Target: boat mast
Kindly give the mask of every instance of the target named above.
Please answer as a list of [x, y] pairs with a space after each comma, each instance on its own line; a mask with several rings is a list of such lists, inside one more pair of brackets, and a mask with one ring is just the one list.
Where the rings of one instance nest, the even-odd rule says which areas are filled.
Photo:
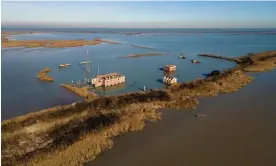
[[99, 63], [98, 65], [98, 76], [99, 74]]
[[88, 72], [90, 72], [90, 67], [89, 54], [88, 49], [87, 51], [87, 57], [86, 70]]

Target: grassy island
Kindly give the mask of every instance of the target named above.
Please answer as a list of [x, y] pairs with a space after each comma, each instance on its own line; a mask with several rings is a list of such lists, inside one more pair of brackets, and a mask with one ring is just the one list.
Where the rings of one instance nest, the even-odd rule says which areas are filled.
[[12, 47], [25, 47], [32, 48], [37, 47], [54, 48], [73, 47], [75, 47], [87, 45], [93, 45], [100, 44], [100, 41], [90, 40], [10, 40], [6, 41], [2, 41], [2, 46], [3, 48]]
[[52, 70], [48, 67], [47, 67], [37, 73], [36, 77], [42, 81], [53, 81], [55, 80], [46, 74]]
[[215, 96], [221, 93], [225, 93], [234, 92], [251, 82], [254, 79], [246, 74], [248, 69], [262, 71], [270, 69], [275, 65], [276, 52], [266, 52], [250, 55], [240, 56], [236, 65], [232, 68], [210, 76], [204, 79], [198, 79], [190, 82], [174, 84], [166, 90], [152, 89], [147, 91], [130, 93], [114, 96], [97, 97], [90, 101], [83, 101], [42, 111], [29, 114], [4, 121], [1, 126], [2, 132], [2, 164], [5, 165], [63, 165], [65, 166], [82, 165], [83, 162], [94, 159], [98, 154], [105, 150], [112, 148], [113, 144], [113, 138], [125, 132], [141, 130], [145, 125], [145, 121], [156, 121], [161, 119], [160, 113], [157, 108], [173, 108], [177, 109], [190, 108], [195, 108], [199, 104], [198, 97], [211, 96]]
[[97, 38], [90, 40], [78, 39], [80, 40], [9, 40], [8, 37], [13, 35], [26, 34], [31, 34], [36, 32], [29, 32], [25, 31], [27, 32], [2, 32], [1, 36], [2, 40], [2, 48], [17, 47], [22, 47], [33, 48], [37, 47], [52, 48], [58, 48], [71, 47], [75, 47], [87, 45], [96, 45], [101, 43], [114, 44], [121, 44], [118, 42], [108, 40], [104, 40]]
[[144, 54], [132, 54], [125, 56], [121, 57], [124, 58], [135, 58], [139, 57], [152, 56], [157, 56], [164, 55], [164, 53], [146, 53]]

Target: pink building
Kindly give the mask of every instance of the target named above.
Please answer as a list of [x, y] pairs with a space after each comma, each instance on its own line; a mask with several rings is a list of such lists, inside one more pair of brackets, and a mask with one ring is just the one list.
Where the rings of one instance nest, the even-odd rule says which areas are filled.
[[101, 86], [105, 87], [112, 86], [117, 84], [124, 83], [125, 81], [125, 76], [121, 75], [117, 73], [108, 73], [110, 74], [99, 75], [92, 79], [91, 82], [92, 86], [97, 87]]
[[176, 71], [176, 66], [174, 65], [165, 65], [163, 69], [164, 71], [173, 72], [171, 71]]

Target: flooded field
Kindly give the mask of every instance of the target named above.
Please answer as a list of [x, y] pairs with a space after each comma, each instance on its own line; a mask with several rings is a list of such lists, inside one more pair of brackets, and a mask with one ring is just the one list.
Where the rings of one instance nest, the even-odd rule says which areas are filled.
[[[176, 72], [171, 75], [177, 77], [179, 82], [188, 81], [201, 77], [213, 70], [219, 69], [220, 70], [232, 67], [235, 63], [214, 59], [210, 59], [196, 56], [199, 53], [210, 53], [230, 56], [234, 57], [251, 52], [258, 52], [276, 49], [275, 48], [276, 35], [269, 35], [262, 33], [243, 33], [239, 34], [226, 31], [217, 33], [191, 31], [177, 32], [172, 31], [155, 33], [151, 31], [134, 36], [130, 36], [118, 32], [114, 33], [95, 32], [97, 33], [60, 32], [24, 34], [11, 36], [11, 39], [20, 40], [47, 40], [88, 39], [100, 38], [119, 42], [122, 44], [104, 44], [89, 46], [66, 48], [2, 48], [2, 108], [2, 120], [46, 108], [62, 104], [68, 104], [81, 99], [81, 98], [60, 87], [60, 84], [66, 83], [70, 83], [74, 80], [83, 80], [85, 76], [83, 69], [79, 66], [79, 62], [87, 59], [86, 50], [89, 50], [89, 58], [91, 61], [91, 72], [89, 76], [94, 77], [97, 73], [99, 64], [99, 73], [102, 74], [113, 72], [117, 72], [126, 76], [126, 83], [118, 88], [96, 89], [95, 92], [100, 95], [108, 95], [119, 94], [127, 92], [138, 91], [145, 86], [147, 89], [154, 88], [166, 88], [159, 82], [165, 74], [158, 69], [167, 64], [175, 64], [177, 68]], [[39, 81], [36, 77], [36, 73], [45, 67], [50, 67], [52, 71], [48, 74], [56, 81], [52, 83], [44, 83]], [[159, 52], [165, 54], [161, 56], [154, 56], [134, 58], [119, 58], [132, 54], [145, 54], [152, 52]], [[64, 63], [73, 64], [70, 67], [59, 69], [58, 65]], [[201, 64], [191, 64], [192, 59], [197, 59], [201, 61]], [[184, 53], [186, 59], [178, 59], [179, 53]], [[153, 49], [135, 47], [130, 45], [149, 47]]]

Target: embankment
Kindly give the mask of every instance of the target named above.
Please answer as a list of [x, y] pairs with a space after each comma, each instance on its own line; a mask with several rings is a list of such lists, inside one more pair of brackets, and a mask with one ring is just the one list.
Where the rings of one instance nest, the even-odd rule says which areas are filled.
[[85, 100], [89, 100], [89, 101], [94, 99], [94, 97], [95, 99], [97, 95], [95, 93], [89, 92], [89, 86], [85, 87], [75, 87], [70, 84], [61, 84], [60, 86], [65, 88], [79, 96], [84, 97]]
[[103, 43], [112, 44], [122, 44], [120, 42], [108, 40], [101, 39], [99, 40]]
[[220, 93], [227, 93], [236, 91], [253, 80], [243, 72], [246, 67], [254, 67], [257, 62], [261, 61], [268, 64], [272, 61], [275, 63], [275, 52], [267, 52], [265, 53], [255, 54], [249, 57], [242, 57], [241, 62], [231, 69], [223, 71], [218, 75], [208, 77], [205, 79], [200, 79], [187, 83], [181, 83], [173, 85], [167, 90], [150, 90], [143, 92], [128, 93], [116, 96], [98, 97], [91, 101], [87, 101], [79, 102], [69, 106], [54, 110], [34, 113], [19, 118], [15, 118], [2, 122], [2, 165], [9, 165], [80, 165], [85, 161], [93, 159], [104, 150], [109, 149], [113, 146], [112, 138], [124, 132], [140, 130], [144, 127], [146, 120], [154, 121], [160, 119], [160, 114], [156, 108], [195, 108], [198, 103], [197, 98], [203, 96], [215, 96]]
[[241, 62], [240, 61], [238, 58], [234, 58], [222, 56], [220, 56], [212, 54], [199, 54], [199, 56], [206, 57], [214, 58], [219, 59], [223, 59], [236, 62], [237, 63]]

